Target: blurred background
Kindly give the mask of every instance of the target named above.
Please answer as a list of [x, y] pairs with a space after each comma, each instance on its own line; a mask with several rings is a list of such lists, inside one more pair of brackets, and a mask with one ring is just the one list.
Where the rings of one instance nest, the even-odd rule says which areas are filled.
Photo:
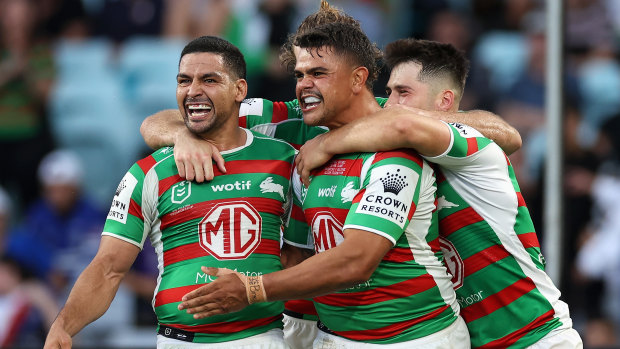
[[[0, 0], [0, 148], [3, 152], [0, 175], [0, 348], [40, 348], [49, 327], [77, 276], [95, 254], [104, 220], [117, 184], [131, 164], [149, 152], [138, 131], [143, 118], [164, 108], [176, 108], [175, 79], [180, 51], [191, 38], [202, 35], [221, 35], [240, 47], [248, 63], [249, 96], [281, 101], [294, 100], [294, 81], [278, 63], [278, 50], [289, 32], [294, 31], [302, 18], [318, 9], [319, 0]], [[563, 165], [563, 228], [560, 290], [587, 348], [620, 348], [620, 117], [620, 0], [564, 0]], [[546, 157], [545, 106], [546, 9], [544, 0], [333, 0], [329, 2], [361, 20], [363, 29], [381, 49], [392, 40], [408, 36], [451, 43], [466, 52], [472, 64], [461, 109], [483, 109], [495, 112], [521, 132], [523, 148], [510, 156], [540, 239], [544, 247], [543, 212], [544, 161]], [[155, 319], [150, 303], [157, 273], [153, 248], [146, 246], [106, 315], [82, 331], [74, 340], [75, 348], [152, 348], [155, 344]], [[375, 85], [376, 96], [385, 96], [386, 71]]]

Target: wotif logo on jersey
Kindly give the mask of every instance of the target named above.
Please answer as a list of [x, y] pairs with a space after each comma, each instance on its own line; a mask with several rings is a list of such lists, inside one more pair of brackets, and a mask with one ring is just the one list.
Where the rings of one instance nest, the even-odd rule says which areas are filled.
[[356, 210], [357, 213], [372, 215], [391, 221], [402, 228], [405, 226], [412, 202], [419, 176], [413, 169], [399, 165], [386, 165], [377, 168], [371, 171], [369, 183]]
[[318, 197], [334, 197], [337, 186], [338, 185], [334, 185], [328, 188], [319, 188], [318, 191]]
[[249, 190], [251, 187], [251, 181], [235, 181], [234, 183], [218, 184], [213, 184], [211, 187], [214, 192], [233, 191]]

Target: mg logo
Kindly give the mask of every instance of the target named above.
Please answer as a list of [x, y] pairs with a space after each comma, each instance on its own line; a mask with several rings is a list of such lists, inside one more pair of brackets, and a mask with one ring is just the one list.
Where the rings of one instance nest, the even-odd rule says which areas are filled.
[[248, 203], [244, 201], [235, 201], [215, 205], [205, 216], [200, 222], [198, 229], [200, 246], [213, 256], [219, 260], [236, 259], [246, 259], [258, 246], [261, 239], [261, 232], [262, 222], [261, 217], [257, 210]]
[[439, 237], [440, 246], [444, 255], [445, 264], [448, 270], [452, 277], [453, 288], [456, 290], [461, 287], [463, 283], [464, 273], [464, 264], [458, 252], [452, 243], [443, 237]]
[[311, 224], [314, 238], [315, 249], [317, 253], [322, 252], [331, 248], [335, 247], [344, 240], [342, 224], [329, 212], [325, 211], [322, 211], [315, 214]]

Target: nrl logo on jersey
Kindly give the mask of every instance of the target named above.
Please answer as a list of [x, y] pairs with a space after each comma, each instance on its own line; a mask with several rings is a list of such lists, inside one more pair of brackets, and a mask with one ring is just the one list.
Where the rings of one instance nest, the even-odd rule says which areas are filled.
[[173, 151], [173, 148], [171, 147], [167, 147], [163, 148], [160, 152], [163, 154], [167, 154]]
[[183, 203], [186, 199], [190, 197], [191, 193], [191, 182], [187, 181], [183, 181], [174, 185], [171, 189], [172, 190], [171, 197], [171, 202], [177, 204]]

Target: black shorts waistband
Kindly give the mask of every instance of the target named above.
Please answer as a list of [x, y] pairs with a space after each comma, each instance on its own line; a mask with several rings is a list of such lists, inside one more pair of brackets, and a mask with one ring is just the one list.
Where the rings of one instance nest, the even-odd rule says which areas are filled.
[[187, 342], [193, 342], [194, 337], [194, 333], [192, 332], [182, 330], [168, 326], [160, 324], [158, 330], [158, 334], [168, 338], [179, 340]]

